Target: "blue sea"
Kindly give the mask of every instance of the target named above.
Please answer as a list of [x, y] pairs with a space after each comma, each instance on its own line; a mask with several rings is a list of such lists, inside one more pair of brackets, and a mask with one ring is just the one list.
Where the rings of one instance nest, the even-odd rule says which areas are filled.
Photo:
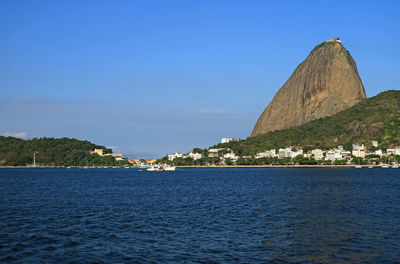
[[135, 169], [0, 169], [0, 263], [11, 263], [400, 263], [400, 169], [380, 169], [324, 168], [316, 169], [294, 168], [204, 169], [178, 169], [174, 172], [148, 172]]

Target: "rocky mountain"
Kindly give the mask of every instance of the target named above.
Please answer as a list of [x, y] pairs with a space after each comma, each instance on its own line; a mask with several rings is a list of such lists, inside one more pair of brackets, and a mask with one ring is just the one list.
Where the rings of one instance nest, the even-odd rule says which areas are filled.
[[332, 115], [352, 106], [366, 97], [365, 91], [361, 80], [358, 73], [356, 64], [350, 53], [344, 48], [339, 38], [334, 38], [317, 45], [308, 56], [295, 70], [288, 80], [278, 91], [271, 102], [260, 116], [252, 132], [251, 136], [255, 136], [266, 133], [270, 131], [278, 130], [300, 125], [319, 118]]
[[400, 91], [392, 90], [381, 93], [373, 97], [363, 100], [351, 107], [330, 116], [311, 121], [305, 124], [285, 129], [268, 132], [264, 134], [248, 138], [242, 141], [215, 145], [211, 148], [229, 148], [233, 150], [236, 155], [252, 155], [266, 150], [284, 148], [290, 146], [297, 146], [326, 149], [336, 147], [340, 145], [365, 144], [368, 148], [372, 147], [371, 143], [374, 139], [379, 142], [379, 148], [383, 149], [400, 145]]

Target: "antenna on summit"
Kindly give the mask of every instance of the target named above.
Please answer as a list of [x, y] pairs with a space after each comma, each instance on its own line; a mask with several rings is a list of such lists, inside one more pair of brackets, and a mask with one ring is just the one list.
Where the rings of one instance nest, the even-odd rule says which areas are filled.
[[339, 37], [333, 37], [335, 38], [328, 39], [326, 42], [330, 43], [333, 42], [341, 43], [341, 41]]

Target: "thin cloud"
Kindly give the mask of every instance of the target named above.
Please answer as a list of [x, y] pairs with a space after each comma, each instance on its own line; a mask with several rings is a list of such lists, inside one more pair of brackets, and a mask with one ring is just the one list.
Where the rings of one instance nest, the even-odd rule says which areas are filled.
[[28, 137], [28, 133], [24, 132], [17, 132], [15, 133], [8, 132], [0, 134], [0, 136], [11, 137], [13, 137], [23, 139], [27, 139]]
[[161, 109], [133, 107], [123, 107], [112, 105], [106, 105], [58, 100], [53, 100], [30, 97], [17, 99], [5, 102], [0, 102], [0, 112], [6, 111], [11, 114], [0, 116], [0, 122], [4, 128], [0, 133], [7, 131], [9, 136], [27, 137], [27, 133], [9, 133], [9, 131], [27, 131], [30, 136], [47, 137], [72, 137], [86, 140], [99, 145], [107, 146], [115, 152], [132, 153], [131, 157], [160, 157], [168, 153], [189, 151], [195, 147], [205, 147], [215, 144], [224, 136], [244, 138], [250, 133], [249, 129], [253, 124], [254, 118], [250, 113], [234, 112], [228, 110], [207, 108], [199, 109]]

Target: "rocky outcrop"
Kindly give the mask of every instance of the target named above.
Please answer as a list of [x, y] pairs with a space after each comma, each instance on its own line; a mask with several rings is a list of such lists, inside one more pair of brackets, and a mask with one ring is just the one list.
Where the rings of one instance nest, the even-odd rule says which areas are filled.
[[271, 131], [297, 126], [315, 119], [331, 115], [352, 106], [366, 97], [364, 88], [358, 73], [356, 64], [348, 51], [344, 48], [339, 39], [331, 39], [316, 46], [309, 55], [296, 69], [284, 85], [278, 91], [271, 102], [260, 116], [252, 132], [251, 136], [259, 135]]

